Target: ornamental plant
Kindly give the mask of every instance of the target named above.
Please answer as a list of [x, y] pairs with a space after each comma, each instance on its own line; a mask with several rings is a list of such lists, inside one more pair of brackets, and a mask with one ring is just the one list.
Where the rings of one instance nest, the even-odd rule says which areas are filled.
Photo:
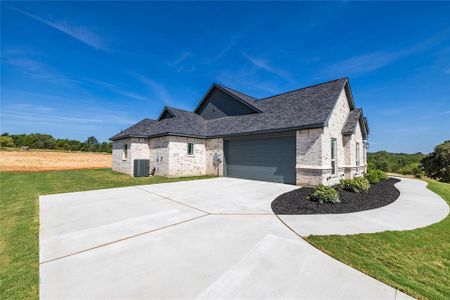
[[315, 201], [321, 203], [339, 203], [340, 201], [338, 192], [333, 188], [322, 184], [319, 184], [314, 190], [307, 198], [307, 199], [311, 201]]
[[362, 192], [367, 192], [370, 188], [370, 184], [368, 180], [366, 178], [362, 177], [357, 177], [353, 179], [344, 179], [340, 181], [339, 187], [343, 190], [359, 193]]

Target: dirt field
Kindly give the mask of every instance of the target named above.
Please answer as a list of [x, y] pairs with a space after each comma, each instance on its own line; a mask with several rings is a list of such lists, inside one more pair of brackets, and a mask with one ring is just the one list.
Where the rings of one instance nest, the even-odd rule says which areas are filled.
[[104, 168], [111, 168], [112, 158], [111, 154], [76, 152], [39, 151], [0, 151], [0, 171], [34, 171], [57, 170], [81, 169]]

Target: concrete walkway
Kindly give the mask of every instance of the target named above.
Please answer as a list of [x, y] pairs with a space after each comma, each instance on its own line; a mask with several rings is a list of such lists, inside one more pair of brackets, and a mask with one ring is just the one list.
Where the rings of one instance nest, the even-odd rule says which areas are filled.
[[398, 178], [402, 180], [395, 185], [400, 190], [400, 197], [394, 202], [386, 206], [376, 209], [353, 213], [341, 214], [305, 215], [279, 215], [280, 219], [288, 226], [298, 234], [302, 236], [317, 235], [326, 235], [335, 234], [342, 235], [364, 233], [371, 233], [385, 231], [389, 230], [393, 231], [410, 230], [427, 226], [438, 222], [445, 218], [449, 212], [449, 207], [445, 201], [440, 197], [426, 188], [427, 183], [421, 180], [402, 178]]
[[173, 298], [181, 299], [256, 298], [284, 299], [288, 298], [329, 299], [400, 299], [408, 296], [330, 257], [314, 248], [285, 226], [270, 210], [270, 204], [275, 197], [296, 187], [282, 184], [226, 178], [213, 179], [44, 196], [40, 196], [40, 299], [96, 299], [100, 298], [129, 299], [150, 299]]

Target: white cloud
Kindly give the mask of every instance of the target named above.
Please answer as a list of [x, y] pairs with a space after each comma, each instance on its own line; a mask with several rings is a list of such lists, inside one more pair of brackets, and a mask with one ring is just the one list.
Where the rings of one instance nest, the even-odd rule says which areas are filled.
[[84, 27], [76, 25], [70, 24], [66, 21], [54, 21], [48, 20], [23, 10], [13, 6], [9, 5], [7, 6], [39, 22], [57, 30], [87, 45], [99, 50], [107, 51], [106, 43], [104, 39], [99, 35]]
[[366, 53], [347, 58], [337, 63], [327, 66], [321, 73], [328, 75], [328, 74], [339, 75], [358, 74], [365, 73], [379, 69], [391, 64], [405, 57], [421, 52], [425, 51], [437, 45], [448, 38], [450, 30], [447, 29], [436, 34], [420, 42], [409, 47], [404, 48], [397, 51], [385, 52], [374, 52]]
[[167, 106], [170, 102], [170, 98], [168, 93], [164, 86], [163, 86], [157, 82], [141, 74], [136, 73], [132, 72], [131, 74], [138, 80], [151, 90], [158, 99], [156, 100], [161, 100]]
[[287, 71], [280, 68], [272, 65], [266, 60], [262, 58], [249, 55], [243, 52], [243, 56], [255, 66], [258, 68], [278, 76], [289, 82], [293, 83], [294, 81], [292, 78], [291, 74]]
[[149, 101], [148, 97], [132, 92], [126, 90], [113, 84], [100, 80], [93, 79], [87, 78], [83, 78], [82, 81], [90, 83], [101, 86], [113, 92], [126, 97], [129, 98], [142, 101]]

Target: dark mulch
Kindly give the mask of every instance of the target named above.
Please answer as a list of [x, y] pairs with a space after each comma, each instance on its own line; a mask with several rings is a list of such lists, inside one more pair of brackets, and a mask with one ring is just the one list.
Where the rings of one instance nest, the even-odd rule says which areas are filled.
[[338, 190], [341, 203], [321, 203], [308, 200], [306, 197], [313, 192], [314, 188], [306, 187], [300, 188], [286, 193], [279, 196], [272, 202], [271, 206], [274, 213], [284, 215], [309, 214], [335, 214], [355, 212], [378, 208], [389, 204], [393, 202], [399, 197], [400, 193], [394, 184], [401, 180], [390, 178], [386, 180], [371, 186], [370, 190], [366, 193], [356, 193]]

